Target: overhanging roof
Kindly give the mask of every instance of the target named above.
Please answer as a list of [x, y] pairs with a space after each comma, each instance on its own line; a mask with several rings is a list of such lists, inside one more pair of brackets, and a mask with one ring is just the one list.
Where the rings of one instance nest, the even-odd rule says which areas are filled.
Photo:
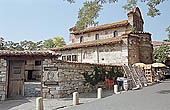
[[56, 52], [48, 51], [16, 51], [4, 50], [0, 50], [0, 58], [16, 57], [21, 58], [21, 57], [24, 58], [22, 57], [29, 58], [38, 58], [36, 59], [41, 58], [56, 58], [60, 56], [61, 55], [54, 53]]
[[99, 46], [103, 45], [107, 45], [115, 43], [120, 42], [122, 41], [122, 37], [124, 36], [118, 36], [120, 37], [116, 37], [102, 40], [98, 40], [85, 42], [79, 43], [74, 44], [65, 46], [63, 47], [56, 48], [52, 48], [49, 50], [56, 51], [61, 51], [73, 49], [83, 48], [90, 47]]
[[74, 33], [73, 31], [72, 34], [77, 34], [75, 35], [82, 34], [90, 32], [98, 31], [102, 30], [109, 29], [117, 27], [126, 26], [129, 24], [128, 21], [129, 20], [123, 20], [125, 21], [115, 22], [110, 24], [106, 24], [93, 27], [88, 28], [80, 31], [75, 31], [76, 30], [75, 28], [77, 27], [70, 28], [70, 32], [72, 30], [74, 30]]

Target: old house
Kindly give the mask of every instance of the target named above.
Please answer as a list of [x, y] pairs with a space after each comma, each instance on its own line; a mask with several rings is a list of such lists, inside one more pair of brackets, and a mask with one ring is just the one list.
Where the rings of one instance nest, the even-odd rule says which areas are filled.
[[[49, 51], [11, 51], [1, 50], [0, 53], [0, 100], [5, 100], [6, 98], [10, 98], [10, 99], [26, 96], [28, 96], [33, 95], [30, 93], [34, 93], [32, 94], [35, 95], [37, 91], [39, 96], [43, 93], [40, 93], [42, 89], [42, 84], [43, 70], [43, 61], [46, 59], [58, 58], [59, 55], [54, 53], [52, 53]], [[32, 74], [28, 74], [31, 78], [29, 79], [27, 75], [25, 73], [31, 70], [31, 71], [36, 71], [35, 70], [39, 72], [39, 84], [38, 86], [39, 90], [37, 90], [36, 91], [34, 85], [30, 85], [30, 87], [28, 83], [24, 83], [26, 82], [26, 79], [31, 80], [32, 80], [38, 77], [32, 75], [35, 73], [33, 72], [32, 73]], [[39, 62], [35, 63], [36, 67], [35, 65], [33, 69], [31, 65], [30, 67], [27, 61], [39, 61]], [[37, 67], [38, 69], [34, 68]]]
[[92, 27], [79, 31], [74, 27], [70, 28], [70, 38], [69, 45], [59, 48], [50, 49], [59, 53], [63, 55], [59, 58], [62, 60], [80, 62], [90, 63], [111, 64], [116, 65], [131, 64], [139, 62], [146, 63], [152, 63], [152, 52], [153, 48], [151, 42], [151, 34], [147, 32], [143, 32], [143, 28], [144, 22], [142, 15], [139, 8], [137, 7], [131, 10], [127, 15], [128, 19], [123, 21], [113, 23], [109, 24], [100, 25], [95, 27]]

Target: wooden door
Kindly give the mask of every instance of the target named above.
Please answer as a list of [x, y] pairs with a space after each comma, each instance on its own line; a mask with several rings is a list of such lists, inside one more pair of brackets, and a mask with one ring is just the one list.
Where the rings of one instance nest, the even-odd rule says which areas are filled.
[[8, 98], [17, 98], [23, 96], [24, 96], [24, 79], [25, 65], [25, 61], [19, 60], [13, 60], [9, 61], [9, 79], [8, 94]]

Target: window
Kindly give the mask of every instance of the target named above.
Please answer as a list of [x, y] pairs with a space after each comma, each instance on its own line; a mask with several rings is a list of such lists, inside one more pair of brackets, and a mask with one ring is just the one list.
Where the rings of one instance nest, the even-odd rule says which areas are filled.
[[83, 42], [83, 36], [81, 36], [80, 39], [80, 43]]
[[72, 61], [77, 61], [77, 55], [72, 55]]
[[95, 40], [98, 40], [99, 38], [99, 34], [96, 34], [95, 36]]
[[41, 61], [37, 60], [35, 62], [35, 66], [40, 66], [41, 65]]
[[67, 57], [67, 61], [71, 61], [71, 55], [68, 55]]
[[85, 59], [87, 55], [87, 51], [85, 51], [83, 55], [83, 59]]
[[62, 60], [65, 61], [66, 61], [66, 56], [62, 56]]
[[116, 31], [114, 31], [114, 37], [117, 37], [118, 36], [118, 32]]
[[25, 61], [25, 65], [27, 65], [27, 61]]

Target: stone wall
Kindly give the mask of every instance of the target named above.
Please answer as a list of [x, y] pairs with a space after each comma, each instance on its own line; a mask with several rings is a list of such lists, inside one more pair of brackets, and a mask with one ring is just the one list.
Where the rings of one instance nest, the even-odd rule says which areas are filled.
[[130, 36], [128, 40], [129, 45], [128, 46], [128, 61], [129, 59], [128, 64], [130, 64], [139, 63], [140, 62], [139, 47], [139, 37], [137, 36]]
[[140, 62], [142, 62], [146, 64], [150, 64], [153, 63], [153, 57], [152, 59], [153, 53], [153, 47], [152, 43], [151, 34], [147, 33], [142, 33], [144, 34], [138, 34], [139, 37], [140, 35], [140, 51], [139, 49], [140, 53]]
[[[52, 60], [45, 60], [43, 63], [43, 68], [44, 68], [42, 89], [43, 97], [49, 98], [53, 98], [64, 97], [69, 95], [73, 95], [71, 94], [76, 91], [80, 93], [84, 92], [88, 92], [94, 90], [95, 90], [99, 87], [104, 87], [104, 82], [102, 82], [94, 87], [95, 86], [92, 86], [88, 83], [86, 83], [83, 75], [81, 74], [84, 73], [86, 71], [88, 71], [90, 75], [93, 71], [94, 66], [93, 64], [83, 63], [78, 63], [68, 62], [58, 61], [54, 59]], [[112, 66], [107, 66], [107, 68], [110, 68]], [[104, 65], [99, 65], [102, 66], [106, 66]]]
[[6, 96], [6, 72], [7, 64], [6, 60], [2, 59], [0, 59], [0, 100], [5, 100]]
[[98, 34], [99, 34], [99, 38], [100, 40], [104, 39], [113, 38], [114, 36], [114, 32], [117, 31], [118, 32], [118, 36], [122, 36], [122, 35], [127, 33], [128, 31], [129, 33], [130, 27], [129, 28], [125, 27], [119, 27], [117, 28], [108, 29], [104, 30], [98, 31], [86, 33], [85, 34], [75, 35], [71, 33], [70, 36], [70, 40], [69, 44], [81, 43], [80, 42], [80, 37], [83, 36], [83, 42], [94, 41], [95, 39], [95, 35]]
[[[77, 49], [68, 50], [62, 51], [55, 51], [58, 53], [63, 55], [58, 59], [62, 60], [62, 56], [71, 56], [76, 55], [77, 57], [77, 62], [90, 63], [94, 63], [107, 64], [118, 65], [127, 64], [128, 57], [126, 57], [129, 55], [127, 54], [128, 52], [128, 48], [124, 47], [124, 48], [122, 48], [123, 43], [121, 41], [119, 42], [113, 43], [113, 44], [97, 46], [92, 47], [88, 47]], [[123, 51], [125, 56], [126, 55], [128, 55], [124, 57], [123, 56], [124, 60], [123, 62], [122, 60], [122, 51]], [[128, 41], [126, 39], [124, 43]], [[126, 50], [122, 50], [122, 49], [124, 49]], [[127, 46], [126, 44], [125, 46]]]
[[[70, 56], [76, 55], [77, 57], [77, 62], [90, 63], [108, 64], [117, 65], [132, 64], [142, 62], [140, 63], [145, 63], [147, 64], [152, 63], [152, 50], [153, 52], [151, 41], [151, 34], [147, 33], [139, 32], [138, 33], [130, 34], [128, 34], [121, 36], [121, 41], [106, 45], [95, 46], [91, 47], [87, 47], [76, 49], [71, 49], [60, 51], [55, 51], [65, 57]], [[58, 58], [61, 60], [62, 60], [62, 58]]]

